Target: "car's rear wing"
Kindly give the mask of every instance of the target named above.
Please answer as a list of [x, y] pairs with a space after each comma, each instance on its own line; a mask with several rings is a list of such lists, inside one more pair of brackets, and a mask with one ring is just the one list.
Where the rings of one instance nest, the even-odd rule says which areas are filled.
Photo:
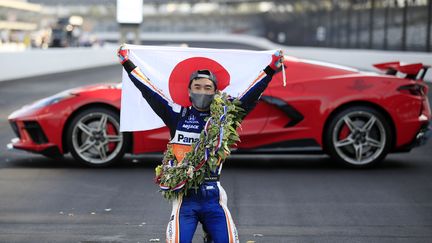
[[424, 65], [421, 63], [417, 63], [407, 64], [399, 62], [386, 62], [388, 63], [384, 63], [374, 64], [373, 66], [389, 75], [396, 75], [399, 73], [405, 74], [405, 78], [411, 79], [414, 80], [423, 80], [430, 66]]

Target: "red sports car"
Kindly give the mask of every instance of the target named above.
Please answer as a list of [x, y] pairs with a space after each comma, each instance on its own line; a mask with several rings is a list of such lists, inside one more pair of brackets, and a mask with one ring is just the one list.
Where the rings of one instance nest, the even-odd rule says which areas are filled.
[[[390, 152], [410, 151], [414, 147], [424, 143], [430, 133], [429, 128], [431, 112], [427, 95], [428, 87], [422, 80], [429, 67], [421, 64], [404, 65], [398, 62], [374, 65], [386, 74], [368, 73], [345, 67], [318, 62], [287, 57], [286, 62], [287, 87], [283, 87], [281, 72], [275, 76], [256, 107], [244, 120], [240, 133], [242, 141], [238, 146], [237, 151], [269, 153], [274, 152], [283, 152], [295, 146], [317, 146], [335, 160], [356, 167], [370, 166], [382, 160]], [[104, 84], [71, 89], [35, 102], [12, 113], [8, 118], [17, 137], [12, 142], [14, 148], [39, 153], [51, 157], [60, 156], [69, 152], [76, 160], [91, 166], [106, 166], [120, 160], [126, 153], [138, 154], [164, 151], [169, 138], [168, 128], [130, 133], [119, 133], [119, 116], [121, 93], [121, 84]]]

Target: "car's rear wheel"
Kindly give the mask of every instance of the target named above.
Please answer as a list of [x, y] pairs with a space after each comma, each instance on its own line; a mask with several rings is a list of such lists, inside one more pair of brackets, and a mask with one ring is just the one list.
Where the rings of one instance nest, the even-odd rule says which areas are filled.
[[67, 143], [69, 150], [74, 158], [78, 161], [86, 165], [94, 167], [103, 167], [111, 165], [122, 158], [124, 155], [130, 139], [128, 134], [124, 134], [120, 132], [119, 117], [118, 113], [112, 110], [101, 107], [99, 108], [90, 108], [81, 112], [74, 117], [70, 124], [67, 131]]
[[391, 148], [393, 138], [390, 125], [383, 115], [375, 109], [367, 106], [353, 106], [341, 111], [332, 117], [324, 133], [324, 142], [325, 150], [329, 153], [331, 157], [344, 164], [354, 167], [368, 167], [374, 165], [383, 160]]

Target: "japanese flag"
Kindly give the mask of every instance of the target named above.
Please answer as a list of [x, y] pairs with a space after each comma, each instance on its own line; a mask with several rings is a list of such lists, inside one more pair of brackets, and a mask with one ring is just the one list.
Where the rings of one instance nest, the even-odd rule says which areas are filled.
[[[271, 55], [276, 51], [259, 51], [197, 48], [179, 47], [157, 46], [127, 45], [130, 52], [129, 56], [132, 61], [151, 82], [153, 86], [158, 88], [163, 95], [175, 104], [186, 107], [191, 105], [188, 94], [188, 85], [191, 74], [195, 71], [201, 69], [208, 69], [214, 73], [218, 82], [218, 89], [229, 94], [233, 97], [237, 97], [244, 93], [256, 79], [260, 73], [271, 61]], [[153, 111], [134, 84], [133, 84], [125, 70], [123, 70], [120, 127], [121, 131], [135, 131], [156, 129], [165, 126], [162, 120]]]

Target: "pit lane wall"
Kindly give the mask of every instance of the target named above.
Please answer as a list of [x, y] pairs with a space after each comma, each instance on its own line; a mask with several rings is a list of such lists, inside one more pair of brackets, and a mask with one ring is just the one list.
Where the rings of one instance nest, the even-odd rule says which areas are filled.
[[[140, 36], [143, 41], [176, 45], [189, 42], [212, 43], [218, 42], [221, 43], [232, 43], [255, 47], [259, 49], [284, 49], [287, 55], [348, 66], [367, 71], [374, 71], [373, 64], [377, 63], [393, 61], [401, 61], [409, 63], [421, 62], [428, 65], [432, 65], [432, 53], [383, 51], [375, 50], [341, 49], [327, 48], [299, 47], [282, 46], [262, 38], [242, 35], [202, 34], [191, 33], [187, 34], [151, 34], [147, 33]], [[116, 64], [117, 60], [116, 54], [117, 44], [107, 44], [103, 47], [95, 48], [56, 48], [44, 50], [29, 50], [18, 52], [0, 52], [0, 81], [4, 81], [63, 72]], [[102, 33], [98, 36], [101, 39], [114, 41], [119, 39], [118, 33]], [[432, 83], [432, 72], [429, 72], [426, 79]]]
[[42, 75], [46, 75], [97, 67], [115, 64], [117, 60], [116, 49], [112, 46], [106, 46], [108, 47], [94, 48], [60, 48], [27, 50], [16, 52], [0, 52], [0, 65], [1, 69], [0, 76], [0, 81], [5, 81], [32, 77]]

